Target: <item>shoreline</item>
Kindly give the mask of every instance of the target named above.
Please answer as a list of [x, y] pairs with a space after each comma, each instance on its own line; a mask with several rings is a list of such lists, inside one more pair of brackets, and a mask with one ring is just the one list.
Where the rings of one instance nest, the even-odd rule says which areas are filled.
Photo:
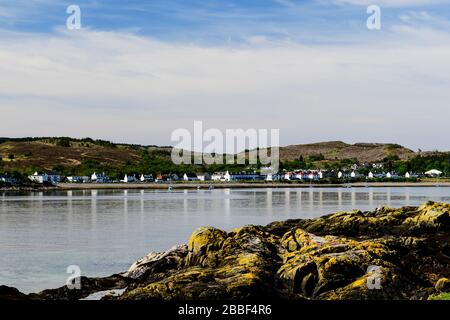
[[250, 183], [246, 182], [242, 183], [193, 182], [189, 183], [177, 183], [163, 183], [159, 184], [155, 183], [109, 183], [101, 184], [89, 183], [85, 184], [79, 183], [61, 183], [53, 187], [37, 187], [39, 188], [24, 187], [0, 188], [0, 191], [46, 191], [69, 190], [124, 190], [128, 189], [141, 190], [166, 190], [171, 185], [174, 190], [193, 189], [208, 189], [211, 185], [216, 189], [259, 189], [272, 188], [276, 189], [293, 188], [319, 188], [340, 187], [344, 188], [387, 187], [450, 187], [450, 182], [367, 182], [342, 183], [338, 184], [334, 183], [325, 183], [321, 184], [315, 183], [311, 184], [301, 183]]

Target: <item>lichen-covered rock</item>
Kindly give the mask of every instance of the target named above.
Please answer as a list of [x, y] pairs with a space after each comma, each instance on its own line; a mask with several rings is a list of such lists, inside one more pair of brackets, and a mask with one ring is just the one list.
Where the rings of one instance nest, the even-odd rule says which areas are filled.
[[266, 227], [244, 227], [228, 233], [212, 228], [201, 228], [192, 235], [189, 244], [185, 267], [168, 277], [126, 293], [122, 299], [206, 299], [247, 298], [259, 295], [293, 299], [421, 299], [433, 294], [436, 278], [448, 274], [450, 264], [448, 252], [448, 223], [446, 216], [450, 205], [428, 203], [420, 207], [407, 207], [399, 209], [382, 208], [372, 212], [342, 212], [312, 220], [293, 220], [273, 223]]
[[435, 287], [436, 289], [437, 290], [441, 292], [450, 292], [450, 280], [447, 278], [442, 278], [438, 280]]
[[312, 220], [293, 220], [272, 223], [266, 227], [256, 226], [247, 226], [227, 232], [210, 227], [200, 228], [192, 234], [187, 245], [175, 247], [164, 253], [152, 253], [137, 262], [125, 273], [106, 278], [82, 279], [84, 285], [81, 291], [71, 291], [64, 287], [26, 296], [19, 293], [5, 290], [4, 297], [8, 294], [21, 298], [42, 299], [79, 299], [100, 291], [115, 289], [127, 290], [119, 297], [109, 296], [104, 299], [188, 300], [245, 299], [269, 298], [286, 299], [444, 299], [448, 296], [450, 272], [450, 204], [429, 202], [419, 207], [406, 207], [397, 209], [383, 208], [370, 212], [340, 212]]
[[299, 229], [295, 229], [285, 235], [281, 243], [285, 251], [283, 255], [283, 264], [277, 273], [284, 282], [287, 290], [308, 298], [326, 298], [326, 293], [349, 285], [351, 289], [359, 288], [356, 284], [365, 282], [371, 269], [380, 270], [380, 279], [383, 280], [382, 274], [387, 274], [387, 270], [394, 274], [398, 273], [396, 265], [391, 261], [395, 259], [395, 252], [381, 242], [368, 240], [364, 241], [359, 241], [333, 236], [319, 237]]
[[278, 253], [275, 245], [277, 238], [265, 232], [259, 227], [250, 226], [234, 230], [228, 234], [222, 231], [212, 228], [202, 228], [193, 233], [189, 241], [188, 248], [188, 254], [183, 268], [154, 281], [145, 286], [141, 286], [130, 290], [120, 298], [125, 299], [162, 299], [166, 300], [183, 299], [238, 299], [275, 296], [275, 272], [277, 268]]
[[429, 300], [450, 300], [450, 293], [440, 293], [438, 294], [434, 294], [429, 296], [428, 299]]
[[449, 204], [429, 202], [419, 207], [405, 207], [397, 209], [384, 207], [371, 212], [351, 211], [353, 212], [340, 212], [313, 220], [305, 220], [299, 222], [303, 229], [309, 232], [321, 235], [323, 234], [355, 237], [360, 236], [374, 237], [378, 236], [395, 235], [416, 235], [424, 232], [429, 233], [437, 231], [448, 231], [450, 227]]
[[220, 248], [227, 237], [227, 233], [221, 230], [211, 227], [204, 227], [195, 231], [191, 236], [188, 243], [188, 254], [186, 260], [186, 265], [194, 265], [199, 264], [205, 266], [214, 266], [218, 263], [217, 259], [218, 259], [217, 253], [219, 248]]
[[133, 279], [125, 277], [121, 275], [114, 275], [104, 278], [96, 278], [80, 277], [80, 289], [71, 289], [66, 286], [56, 289], [50, 289], [37, 293], [33, 293], [27, 296], [29, 299], [36, 300], [78, 300], [86, 298], [95, 293], [110, 290], [120, 290], [125, 288], [134, 283]]
[[417, 214], [411, 217], [408, 217], [402, 224], [407, 227], [409, 232], [422, 232], [427, 231], [431, 232], [436, 231], [444, 231], [450, 229], [450, 210], [448, 204], [428, 202], [429, 203], [422, 205], [418, 210]]

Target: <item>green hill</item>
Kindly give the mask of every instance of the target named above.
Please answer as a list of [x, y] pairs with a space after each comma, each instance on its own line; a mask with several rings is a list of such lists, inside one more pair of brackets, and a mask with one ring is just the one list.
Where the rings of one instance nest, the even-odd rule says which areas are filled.
[[[179, 165], [173, 164], [170, 158], [172, 147], [147, 146], [116, 143], [88, 138], [82, 139], [76, 139], [65, 137], [48, 137], [46, 138], [0, 138], [0, 172], [17, 172], [23, 175], [29, 174], [35, 171], [44, 171], [54, 170], [64, 175], [88, 175], [95, 171], [105, 172], [113, 178], [121, 178], [126, 173], [131, 174], [136, 173], [175, 173], [179, 174], [206, 171], [210, 172], [228, 170], [232, 171], [255, 170], [255, 165], [213, 165], [209, 166]], [[420, 154], [396, 144], [383, 144], [365, 143], [349, 144], [338, 141], [299, 145], [292, 145], [280, 148], [280, 154], [281, 168], [287, 169], [300, 168], [306, 169], [311, 168], [330, 169], [347, 168], [356, 163], [383, 163], [385, 169], [402, 171], [427, 169], [431, 167], [447, 172], [450, 165], [449, 153], [424, 153]]]

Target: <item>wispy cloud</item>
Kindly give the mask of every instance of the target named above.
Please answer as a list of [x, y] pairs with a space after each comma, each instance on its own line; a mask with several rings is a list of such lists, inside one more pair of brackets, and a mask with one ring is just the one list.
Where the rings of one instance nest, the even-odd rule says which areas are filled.
[[404, 13], [399, 16], [400, 20], [405, 24], [419, 26], [429, 28], [435, 28], [450, 31], [450, 21], [447, 17], [435, 14], [431, 14], [426, 11], [409, 11]]
[[447, 125], [450, 77], [450, 34], [432, 29], [419, 29], [406, 25], [400, 25], [386, 35], [374, 41], [362, 38], [359, 42], [348, 45], [321, 45], [290, 43], [273, 45], [264, 38], [252, 39], [258, 46], [217, 47], [169, 43], [127, 33], [86, 30], [79, 32], [60, 31], [51, 36], [17, 33], [13, 35], [0, 34], [0, 72], [5, 80], [0, 87], [0, 110], [9, 119], [2, 124], [2, 134], [11, 136], [32, 135], [54, 135], [93, 136], [132, 142], [169, 144], [170, 133], [174, 128], [190, 126], [193, 120], [203, 119], [207, 126], [222, 128], [233, 127], [282, 128], [282, 144], [332, 139], [379, 141], [395, 141], [413, 147], [450, 149], [448, 143], [441, 138], [450, 133]]
[[[174, 128], [190, 126], [193, 120], [204, 120], [207, 126], [222, 128], [244, 127], [281, 128], [282, 144], [334, 139], [398, 142], [411, 147], [450, 149], [450, 144], [441, 138], [450, 134], [446, 120], [450, 115], [447, 103], [450, 99], [450, 36], [446, 12], [438, 13], [430, 7], [410, 7], [415, 1], [398, 2], [383, 17], [382, 32], [370, 32], [365, 28], [366, 12], [359, 5], [362, 1], [330, 6], [331, 0], [321, 1], [270, 0], [258, 2], [254, 8], [240, 6], [238, 2], [198, 1], [199, 7], [176, 1], [165, 2], [155, 1], [130, 2], [125, 8], [120, 1], [94, 2], [85, 0], [82, 4], [84, 29], [72, 32], [64, 29], [65, 11], [63, 7], [52, 7], [49, 0], [31, 2], [20, 0], [14, 10], [2, 11], [13, 23], [40, 18], [47, 21], [47, 28], [39, 29], [4, 26], [0, 30], [0, 73], [4, 80], [0, 84], [0, 113], [9, 120], [2, 123], [2, 136], [47, 135], [89, 136], [149, 144], [169, 144], [170, 133]], [[6, 1], [0, 0], [0, 8], [8, 8]]]

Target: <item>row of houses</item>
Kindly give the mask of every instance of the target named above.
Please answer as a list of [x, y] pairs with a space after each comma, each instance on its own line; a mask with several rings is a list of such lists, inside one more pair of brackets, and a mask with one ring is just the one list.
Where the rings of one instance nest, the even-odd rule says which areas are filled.
[[432, 177], [438, 177], [444, 174], [440, 171], [434, 169], [421, 174], [411, 172], [407, 172], [403, 175], [400, 175], [395, 172], [369, 172], [366, 176], [361, 174], [356, 171], [353, 171], [349, 173], [338, 172], [338, 178], [363, 178], [365, 177], [369, 179], [393, 179], [408, 178], [406, 179], [413, 178], [417, 178], [425, 176]]
[[[158, 174], [155, 179], [152, 174], [130, 175], [126, 174], [120, 181], [113, 181], [104, 173], [99, 173], [95, 172], [90, 176], [69, 176], [64, 178], [55, 172], [50, 172], [40, 173], [36, 172], [28, 177], [32, 181], [43, 184], [44, 183], [57, 184], [63, 181], [71, 183], [108, 183], [112, 182], [133, 183], [165, 182], [186, 181], [216, 181], [220, 182], [253, 181], [317, 181], [326, 178], [348, 179], [353, 178], [382, 179], [415, 178], [423, 176], [415, 173], [407, 172], [403, 177], [394, 172], [369, 172], [367, 176], [361, 174], [354, 170], [350, 172], [314, 170], [303, 170], [285, 171], [274, 174], [267, 170], [267, 173], [245, 172], [236, 173], [224, 172], [217, 172], [212, 174], [206, 173], [186, 173], [181, 177], [176, 174]], [[431, 170], [424, 173], [424, 175], [432, 177], [439, 177], [443, 173], [437, 170]], [[0, 181], [11, 182], [12, 176], [0, 176]]]
[[332, 176], [331, 175], [331, 173], [326, 171], [314, 170], [297, 170], [293, 171], [284, 172], [279, 176], [275, 177], [278, 178], [275, 180], [283, 180], [287, 181], [300, 180], [309, 180], [311, 181], [323, 179], [323, 178]]
[[126, 174], [120, 181], [114, 181], [108, 177], [105, 173], [99, 173], [95, 172], [90, 176], [73, 176], [63, 177], [54, 172], [45, 172], [41, 173], [37, 172], [27, 177], [32, 181], [43, 184], [44, 183], [57, 184], [61, 182], [78, 183], [109, 183], [113, 182], [132, 183], [165, 182], [186, 181], [223, 181], [227, 182], [236, 181], [253, 181], [272, 180], [272, 176], [258, 174], [256, 173], [247, 173], [243, 172], [239, 173], [231, 173], [227, 172], [218, 172], [213, 174], [205, 173], [199, 173], [195, 174], [191, 173], [186, 173], [182, 176], [178, 176], [177, 174], [158, 174], [155, 179], [152, 174], [130, 175]]

